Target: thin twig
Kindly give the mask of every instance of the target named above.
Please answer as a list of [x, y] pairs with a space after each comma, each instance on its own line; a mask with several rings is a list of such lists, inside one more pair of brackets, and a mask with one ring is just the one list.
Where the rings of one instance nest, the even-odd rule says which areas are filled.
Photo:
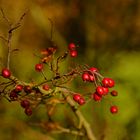
[[8, 24], [10, 27], [12, 25], [10, 21], [6, 16], [2, 8], [0, 6], [0, 10], [4, 19]]

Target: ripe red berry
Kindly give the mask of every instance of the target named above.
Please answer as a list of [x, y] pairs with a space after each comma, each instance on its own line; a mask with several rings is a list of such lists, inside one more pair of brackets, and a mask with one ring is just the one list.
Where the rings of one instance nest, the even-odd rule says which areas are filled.
[[76, 50], [71, 50], [70, 52], [70, 56], [73, 57], [77, 57], [78, 53]]
[[18, 93], [22, 91], [23, 87], [23, 85], [19, 85], [21, 84], [17, 85], [16, 84], [15, 91], [16, 92]]
[[81, 105], [85, 104], [85, 100], [82, 96], [78, 101], [78, 104]]
[[95, 93], [92, 94], [92, 98], [96, 101], [100, 101], [102, 98], [102, 96], [101, 96], [95, 92]]
[[84, 72], [82, 75], [82, 80], [85, 81], [89, 81], [90, 79], [89, 73], [88, 72]]
[[11, 73], [9, 69], [5, 68], [3, 68], [2, 71], [2, 76], [5, 78], [9, 78], [11, 75]]
[[110, 108], [110, 112], [113, 114], [117, 113], [118, 111], [118, 107], [116, 106], [111, 106]]
[[29, 116], [33, 115], [32, 114], [32, 110], [29, 106], [28, 108], [25, 108], [25, 114]]
[[107, 95], [109, 91], [109, 89], [105, 87], [102, 87], [104, 91], [104, 94], [102, 95]]
[[115, 83], [115, 81], [113, 79], [109, 78], [109, 86], [110, 88], [114, 87]]
[[114, 86], [115, 84], [114, 80], [110, 78], [104, 78], [102, 81], [103, 86], [105, 87], [109, 87], [110, 88]]
[[13, 90], [11, 91], [9, 96], [12, 101], [16, 101], [18, 98], [18, 97], [17, 93]]
[[93, 75], [89, 74], [89, 80], [90, 82], [94, 82], [95, 81], [95, 77]]
[[68, 46], [69, 50], [74, 50], [76, 47], [77, 46], [73, 43], [70, 43]]
[[30, 102], [26, 99], [25, 99], [20, 102], [22, 103], [20, 103], [23, 108], [28, 108], [30, 106]]
[[104, 95], [104, 90], [102, 86], [98, 86], [96, 89], [97, 94], [101, 95], [100, 96]]
[[39, 72], [41, 72], [43, 68], [43, 64], [41, 63], [39, 63], [35, 65], [35, 70]]
[[88, 69], [92, 72], [97, 72], [99, 70], [97, 68], [93, 67], [92, 67]]
[[80, 100], [81, 96], [80, 94], [73, 94], [73, 100], [77, 102]]
[[112, 96], [117, 96], [118, 94], [119, 93], [115, 90], [111, 91], [111, 93]]
[[44, 90], [48, 91], [50, 88], [48, 84], [44, 84], [43, 87]]
[[32, 92], [32, 88], [28, 85], [26, 86], [24, 86], [24, 91], [27, 93], [31, 93]]

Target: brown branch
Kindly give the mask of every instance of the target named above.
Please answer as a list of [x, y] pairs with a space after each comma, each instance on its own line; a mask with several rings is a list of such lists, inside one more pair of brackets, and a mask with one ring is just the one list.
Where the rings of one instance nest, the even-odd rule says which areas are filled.
[[79, 110], [75, 108], [75, 102], [70, 98], [72, 97], [68, 96], [70, 92], [68, 89], [64, 88], [61, 88], [59, 87], [55, 90], [61, 91], [63, 95], [66, 99], [67, 103], [69, 104], [73, 111], [75, 113], [79, 120], [81, 125], [83, 126], [86, 132], [87, 136], [89, 140], [96, 140], [96, 138], [93, 133], [89, 124], [86, 119], [85, 119], [83, 115]]
[[6, 16], [2, 8], [0, 6], [0, 10], [4, 19], [8, 24], [10, 27], [12, 25], [10, 21]]

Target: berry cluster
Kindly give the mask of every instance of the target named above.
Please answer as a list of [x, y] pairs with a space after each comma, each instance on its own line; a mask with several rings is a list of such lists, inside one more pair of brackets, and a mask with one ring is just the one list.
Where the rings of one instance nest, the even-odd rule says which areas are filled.
[[[83, 71], [82, 75], [81, 77], [84, 82], [90, 82], [94, 83], [96, 88], [94, 93], [91, 94], [91, 98], [95, 101], [101, 101], [104, 97], [105, 96], [109, 94], [113, 96], [117, 96], [118, 94], [119, 93], [115, 90], [112, 90], [110, 93], [109, 89], [113, 88], [115, 85], [115, 81], [113, 79], [109, 78], [105, 78], [100, 74], [98, 69], [94, 67], [90, 67]], [[76, 103], [77, 101], [79, 105], [84, 105], [79, 103], [81, 96], [80, 94], [75, 94], [73, 95], [73, 99]], [[111, 106], [110, 108], [110, 112], [113, 113], [113, 114], [118, 112], [118, 107], [116, 106]], [[85, 103], [85, 100], [84, 101]]]
[[76, 93], [74, 94], [73, 95], [73, 100], [79, 104], [80, 105], [81, 105], [85, 104], [85, 100], [80, 94]]
[[78, 53], [76, 49], [77, 46], [73, 43], [70, 43], [68, 46], [68, 47], [70, 54], [71, 57], [77, 57]]

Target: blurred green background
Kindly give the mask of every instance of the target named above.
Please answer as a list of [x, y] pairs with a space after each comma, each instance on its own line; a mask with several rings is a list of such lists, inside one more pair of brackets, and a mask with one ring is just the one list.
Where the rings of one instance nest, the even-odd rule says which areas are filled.
[[[108, 77], [112, 77], [116, 81], [116, 85], [115, 89], [119, 92], [119, 96], [115, 98], [110, 96], [107, 99], [100, 103], [90, 102], [81, 108], [84, 115], [90, 123], [93, 131], [97, 138], [97, 140], [140, 140], [140, 114], [139, 110], [140, 104], [140, 88], [139, 84], [140, 74], [140, 24], [140, 0], [108, 0], [104, 1], [100, 0], [90, 0], [86, 1], [82, 0], [18, 0], [0, 0], [0, 6], [2, 7], [6, 14], [12, 22], [16, 22], [16, 21], [26, 9], [30, 9], [24, 20], [21, 27], [13, 33], [12, 48], [17, 48], [21, 51], [12, 54], [11, 64], [10, 66], [13, 73], [20, 79], [27, 81], [40, 79], [40, 75], [34, 72], [34, 64], [38, 63], [38, 58], [33, 55], [34, 52], [37, 52], [44, 48], [48, 47], [48, 42], [50, 38], [50, 34], [51, 26], [48, 17], [54, 22], [55, 28], [53, 34], [53, 40], [59, 47], [59, 54], [66, 50], [69, 42], [74, 42], [79, 45], [78, 52], [80, 53], [75, 63], [86, 64], [99, 68], [102, 74]], [[37, 122], [47, 119], [44, 106], [40, 106], [36, 111], [32, 117], [26, 117], [23, 111], [18, 103], [9, 103], [3, 99], [0, 102], [0, 140], [42, 140], [65, 139], [66, 140], [75, 139], [75, 137], [68, 134], [50, 134], [43, 130], [28, 125], [29, 122]], [[80, 92], [90, 92], [94, 91], [91, 84], [84, 85], [83, 82], [77, 80], [72, 86], [73, 90]], [[60, 105], [57, 115], [53, 118], [55, 119], [63, 124], [67, 121], [67, 117], [71, 115], [67, 110], [67, 106], [62, 108]], [[4, 42], [0, 39], [0, 67], [4, 67], [6, 60], [6, 55], [7, 49]], [[0, 16], [0, 35], [6, 35], [7, 25], [4, 21], [1, 14]], [[115, 115], [110, 114], [109, 109], [110, 105], [110, 101], [119, 106], [119, 113]], [[69, 64], [66, 61], [63, 65], [64, 70]]]

